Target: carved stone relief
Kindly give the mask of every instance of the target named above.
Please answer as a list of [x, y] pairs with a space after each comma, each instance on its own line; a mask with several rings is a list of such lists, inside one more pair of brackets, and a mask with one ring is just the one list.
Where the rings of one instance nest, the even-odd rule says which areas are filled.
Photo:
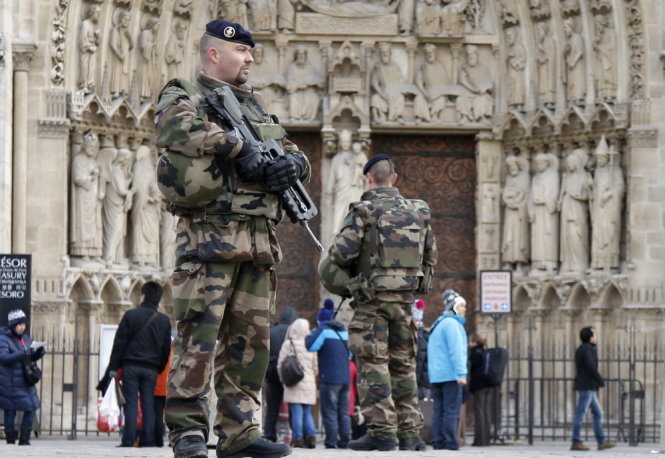
[[598, 15], [594, 17], [595, 37], [593, 43], [596, 58], [594, 74], [595, 78], [597, 98], [608, 103], [614, 101], [616, 97], [617, 85], [616, 65], [617, 37], [609, 17], [605, 15]]
[[594, 175], [591, 216], [593, 230], [591, 246], [591, 268], [608, 270], [619, 267], [620, 257], [619, 251], [622, 222], [623, 198], [625, 187], [623, 175], [619, 161], [618, 153], [613, 146], [609, 146], [603, 136], [595, 151], [596, 167]]
[[98, 21], [100, 13], [100, 6], [95, 4], [86, 6], [84, 17], [80, 25], [78, 41], [79, 61], [78, 88], [88, 92], [93, 92], [95, 85], [94, 81], [95, 71], [95, 55], [97, 51], [100, 32], [98, 28]]
[[453, 94], [457, 94], [456, 88], [451, 84], [450, 77], [450, 69], [441, 61], [437, 55], [437, 48], [435, 44], [429, 43], [424, 45], [425, 60], [419, 67], [416, 73], [415, 84], [420, 91], [426, 104], [425, 108], [428, 112], [427, 121], [436, 122], [444, 122], [444, 112], [448, 103], [448, 97]]
[[576, 19], [572, 17], [564, 20], [564, 32], [566, 39], [566, 44], [564, 49], [565, 69], [566, 94], [568, 102], [577, 105], [583, 105], [585, 100], [586, 92], [586, 64], [584, 44], [584, 40], [581, 34], [577, 30]]
[[176, 19], [173, 24], [173, 30], [167, 42], [164, 54], [164, 58], [167, 65], [167, 79], [184, 76], [183, 73], [183, 60], [186, 54], [185, 49], [186, 45], [185, 40], [188, 24], [186, 21]]
[[524, 108], [526, 85], [525, 77], [526, 59], [526, 51], [518, 36], [519, 31], [517, 27], [512, 27], [505, 30], [507, 49], [508, 85], [509, 91], [508, 104], [510, 108], [520, 111]]
[[155, 93], [155, 66], [157, 62], [157, 49], [156, 38], [159, 25], [159, 18], [152, 16], [148, 16], [143, 27], [138, 40], [138, 48], [140, 52], [141, 60], [141, 64], [138, 69], [139, 70], [138, 77], [139, 94], [142, 99], [150, 99], [154, 97]]
[[314, 121], [318, 118], [322, 91], [325, 83], [325, 79], [321, 72], [308, 60], [308, 51], [306, 47], [301, 45], [297, 47], [294, 53], [293, 61], [288, 65], [286, 78], [287, 84], [287, 91], [289, 95], [289, 117], [291, 121], [299, 121], [310, 122]]
[[364, 86], [364, 78], [365, 68], [355, 47], [350, 42], [346, 41], [339, 46], [330, 63], [330, 67], [332, 70], [332, 91], [345, 94], [354, 93], [358, 93], [362, 91]]
[[252, 31], [275, 31], [277, 28], [277, 2], [274, 0], [249, 0], [249, 8], [252, 19], [251, 24]]
[[51, 82], [53, 86], [58, 87], [64, 85], [64, 68], [65, 46], [66, 19], [69, 0], [58, 0], [58, 4], [56, 5], [52, 22], [53, 30], [51, 34]]
[[131, 56], [130, 52], [133, 47], [132, 38], [128, 28], [130, 21], [130, 15], [129, 11], [118, 7], [114, 13], [114, 26], [111, 32], [109, 44], [111, 52], [109, 53], [110, 89], [111, 95], [116, 96], [124, 94], [129, 84], [131, 61]]
[[253, 54], [254, 60], [251, 81], [252, 87], [259, 92], [269, 113], [273, 113], [281, 119], [287, 119], [288, 115], [285, 97], [287, 86], [286, 80], [282, 74], [275, 70], [278, 66], [276, 54], [271, 48], [268, 52], [262, 44], [258, 43], [255, 48]]
[[353, 140], [353, 133], [349, 130], [342, 130], [338, 135], [338, 150], [332, 159], [330, 167], [330, 175], [325, 192], [331, 200], [332, 208], [332, 227], [330, 232], [335, 233], [339, 228], [349, 208], [349, 204], [359, 200], [364, 188], [365, 180], [361, 170], [368, 159], [361, 143]]
[[533, 175], [528, 203], [528, 213], [531, 224], [531, 252], [533, 273], [542, 272], [554, 273], [558, 265], [558, 204], [560, 181], [559, 183], [558, 158], [553, 153], [538, 153], [534, 159], [535, 174]]
[[555, 41], [550, 32], [549, 24], [544, 21], [536, 24], [535, 28], [537, 41], [538, 91], [538, 97], [540, 105], [550, 109], [555, 108], [556, 98], [557, 77], [558, 73], [556, 46]]
[[102, 252], [102, 223], [101, 212], [103, 195], [100, 185], [100, 167], [98, 163], [99, 139], [94, 132], [88, 131], [80, 139], [80, 135], [75, 137], [75, 150], [81, 150], [74, 154], [71, 166], [71, 190], [72, 194], [70, 202], [71, 206], [70, 223], [70, 254], [74, 256], [81, 256], [85, 259], [96, 258], [101, 258]]
[[527, 210], [530, 184], [529, 165], [527, 160], [522, 156], [509, 155], [506, 159], [507, 176], [501, 196], [504, 207], [503, 226], [503, 236], [501, 250], [504, 268], [513, 269], [519, 273], [523, 272], [524, 267], [529, 261], [529, 224]]
[[479, 122], [488, 122], [492, 117], [494, 110], [494, 81], [488, 67], [479, 61], [478, 47], [474, 45], [465, 45], [465, 62], [460, 71], [458, 81], [461, 86], [468, 92], [463, 92], [456, 98], [456, 106], [458, 113], [460, 124], [468, 122], [472, 123]]
[[593, 183], [591, 176], [585, 169], [587, 162], [587, 153], [582, 149], [576, 148], [565, 159], [565, 169], [562, 179], [558, 207], [560, 214], [560, 256], [561, 264], [560, 273], [584, 273], [589, 267], [589, 220], [588, 213]]

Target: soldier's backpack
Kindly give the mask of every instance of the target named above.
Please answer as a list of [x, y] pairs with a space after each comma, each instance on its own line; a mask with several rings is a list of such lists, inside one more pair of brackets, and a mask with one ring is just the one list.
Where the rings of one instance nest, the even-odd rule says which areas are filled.
[[487, 387], [498, 387], [502, 382], [508, 361], [508, 351], [504, 348], [497, 347], [495, 348], [488, 349], [484, 352], [483, 361], [483, 376], [484, 382]]

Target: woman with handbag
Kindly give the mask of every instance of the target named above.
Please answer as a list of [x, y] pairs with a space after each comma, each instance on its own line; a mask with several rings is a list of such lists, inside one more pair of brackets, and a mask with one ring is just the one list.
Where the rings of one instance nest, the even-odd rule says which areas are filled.
[[28, 321], [24, 312], [18, 308], [9, 312], [8, 317], [8, 327], [0, 329], [0, 409], [4, 410], [4, 423], [6, 442], [13, 445], [16, 440], [15, 419], [17, 411], [23, 411], [24, 413], [20, 428], [19, 445], [30, 445], [29, 438], [36, 410], [40, 407], [40, 403], [35, 385], [37, 380], [29, 379], [37, 374], [29, 372], [32, 364], [43, 356], [45, 351], [43, 346], [35, 350], [31, 348], [31, 341], [26, 331]]
[[[305, 344], [305, 338], [310, 330], [309, 322], [299, 317], [289, 327], [278, 357], [278, 372], [284, 386], [283, 401], [289, 404], [289, 410], [293, 435], [293, 447], [300, 447], [315, 448], [316, 436], [316, 431], [312, 413], [312, 407], [316, 402], [317, 393], [316, 378], [318, 371], [317, 353], [307, 351]], [[292, 384], [299, 376], [295, 377], [289, 373], [293, 354], [297, 358], [303, 377], [296, 383]]]

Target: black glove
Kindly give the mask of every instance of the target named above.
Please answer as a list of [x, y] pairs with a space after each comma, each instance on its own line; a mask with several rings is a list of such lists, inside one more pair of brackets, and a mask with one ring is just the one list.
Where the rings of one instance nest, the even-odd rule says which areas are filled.
[[300, 153], [294, 153], [280, 156], [265, 169], [263, 180], [266, 187], [273, 192], [281, 192], [294, 185], [298, 180], [304, 171], [306, 166], [306, 160]]
[[258, 146], [254, 146], [249, 143], [244, 142], [239, 153], [238, 154], [235, 159], [236, 163], [236, 171], [240, 179], [244, 181], [259, 181], [262, 175], [263, 169], [266, 163], [266, 160], [262, 154]]
[[40, 347], [35, 350], [32, 355], [32, 359], [35, 361], [40, 359], [44, 356], [45, 352], [45, 348], [43, 347], [44, 346]]

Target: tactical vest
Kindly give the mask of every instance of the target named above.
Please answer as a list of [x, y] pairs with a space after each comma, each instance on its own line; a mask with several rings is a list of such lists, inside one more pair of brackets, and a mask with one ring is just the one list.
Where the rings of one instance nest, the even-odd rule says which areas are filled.
[[420, 280], [423, 274], [422, 266], [427, 227], [424, 210], [429, 210], [425, 201], [405, 199], [395, 191], [394, 195], [374, 199], [353, 204], [365, 222], [365, 231], [356, 266], [356, 275], [361, 274], [367, 279], [369, 285], [376, 294], [385, 291], [414, 291], [418, 289]]
[[[278, 197], [264, 188], [260, 183], [241, 181], [237, 175], [234, 158], [210, 154], [197, 158], [192, 158], [174, 151], [164, 150], [158, 165], [158, 184], [163, 194], [171, 204], [169, 210], [178, 215], [219, 215], [230, 214], [257, 216], [264, 216], [271, 219], [281, 219], [281, 214]], [[277, 123], [276, 119], [267, 114], [256, 100], [253, 94], [236, 94], [242, 111], [250, 122], [262, 141], [273, 139], [280, 142], [286, 135], [285, 130]], [[212, 110], [208, 108], [200, 91], [187, 80], [177, 79], [170, 82], [183, 90], [198, 109], [198, 115], [205, 120], [221, 126], [225, 125]]]

